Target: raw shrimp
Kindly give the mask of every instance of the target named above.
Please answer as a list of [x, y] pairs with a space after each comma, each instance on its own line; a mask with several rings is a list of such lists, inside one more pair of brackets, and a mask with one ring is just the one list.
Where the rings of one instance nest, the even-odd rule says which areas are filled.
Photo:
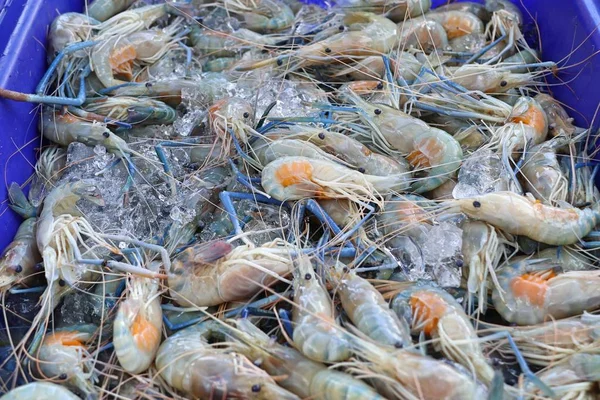
[[351, 356], [349, 339], [346, 332], [336, 324], [332, 300], [314, 272], [310, 259], [304, 256], [297, 259], [294, 275], [294, 305], [292, 315], [292, 319], [294, 323], [293, 342], [300, 352], [310, 359], [320, 362], [332, 363], [347, 360]]
[[102, 22], [105, 21], [130, 7], [136, 0], [95, 0], [88, 8], [88, 14], [90, 17]]
[[448, 38], [443, 26], [438, 22], [425, 17], [419, 17], [417, 18], [409, 19], [398, 24], [398, 38], [400, 49], [405, 50], [417, 49], [425, 52], [430, 53], [439, 49], [448, 49]]
[[208, 342], [213, 322], [206, 322], [185, 329], [166, 339], [159, 349], [156, 358], [156, 366], [161, 377], [171, 386], [195, 398], [204, 399], [219, 399], [232, 398], [266, 400], [299, 400], [298, 397], [278, 386], [270, 376], [241, 354], [211, 346]]
[[387, 200], [384, 204], [383, 210], [376, 216], [378, 227], [386, 237], [393, 241], [397, 235], [405, 235], [417, 239], [426, 234], [430, 226], [430, 216], [426, 209], [428, 203], [427, 199], [418, 195], [408, 195], [394, 196]]
[[568, 181], [561, 168], [560, 163], [556, 154], [560, 148], [564, 147], [570, 143], [570, 139], [563, 136], [559, 136], [532, 147], [528, 149], [523, 158], [523, 162], [520, 168], [520, 172], [524, 178], [525, 188], [530, 193], [537, 199], [547, 204], [557, 205], [564, 204], [568, 195]]
[[250, 30], [242, 28], [229, 33], [218, 32], [207, 29], [203, 29], [193, 26], [192, 31], [189, 36], [190, 41], [195, 50], [203, 55], [222, 58], [223, 57], [235, 57], [241, 52], [252, 46], [260, 47], [266, 45], [275, 45], [282, 39], [259, 34]]
[[[107, 88], [123, 84], [133, 79], [133, 69], [135, 61], [147, 63], [154, 63], [167, 53], [175, 45], [174, 36], [178, 27], [176, 26], [164, 31], [150, 30], [133, 33], [125, 37], [118, 36], [99, 43], [93, 47], [91, 58], [91, 62], [92, 68], [100, 82]], [[121, 77], [126, 80], [117, 79], [117, 77]]]
[[38, 371], [41, 377], [48, 379], [62, 379], [67, 384], [82, 391], [89, 398], [96, 398], [97, 394], [97, 390], [92, 383], [95, 379], [95, 374], [92, 367], [92, 360], [86, 348], [86, 343], [91, 339], [93, 334], [96, 329], [95, 325], [83, 325], [85, 326], [73, 327], [63, 330], [57, 330], [52, 333], [46, 335], [38, 351], [36, 360]]
[[276, 32], [289, 28], [294, 23], [294, 14], [288, 5], [280, 1], [270, 0], [223, 0], [224, 6], [229, 12], [238, 13], [243, 17], [243, 21], [246, 27], [251, 30], [259, 33]]
[[383, 14], [388, 18], [396, 22], [400, 22], [412, 18], [417, 17], [428, 12], [431, 7], [431, 0], [377, 0], [373, 1], [369, 0], [352, 0], [348, 1], [344, 1], [341, 5], [342, 9], [351, 10], [358, 10], [371, 12], [379, 14]]
[[486, 9], [484, 5], [479, 3], [468, 1], [452, 3], [442, 5], [431, 10], [430, 14], [440, 12], [453, 11], [468, 12], [476, 16], [483, 22], [488, 22], [491, 17], [491, 13]]
[[35, 174], [29, 192], [28, 198], [32, 205], [37, 206], [42, 202], [48, 190], [53, 188], [62, 175], [66, 164], [66, 150], [58, 146], [49, 146], [44, 148], [35, 166]]
[[300, 48], [289, 53], [285, 53], [279, 57], [237, 66], [238, 70], [254, 69], [274, 64], [285, 65], [287, 70], [294, 70], [312, 65], [318, 65], [339, 58], [354, 56], [365, 56], [386, 53], [393, 49], [397, 42], [397, 28], [393, 22], [383, 17], [371, 13], [359, 12], [345, 14], [343, 23], [348, 26], [348, 30], [333, 35], [325, 39]]
[[87, 103], [84, 107], [86, 111], [96, 113], [111, 119], [137, 125], [155, 125], [170, 124], [174, 122], [177, 116], [176, 110], [170, 107], [161, 101], [148, 98], [118, 96], [120, 97], [107, 97], [98, 99]]
[[25, 221], [21, 223], [12, 241], [3, 251], [0, 256], [0, 292], [3, 292], [17, 283], [26, 283], [30, 281], [36, 271], [36, 266], [41, 260], [36, 241], [35, 228], [37, 221], [36, 214], [36, 210], [27, 200], [21, 189], [14, 181], [9, 188], [8, 192], [11, 203], [11, 208], [25, 218]]
[[600, 203], [582, 210], [575, 208], [558, 208], [546, 205], [540, 202], [512, 192], [495, 192], [472, 198], [449, 201], [450, 208], [456, 207], [470, 218], [483, 221], [513, 235], [523, 235], [539, 242], [557, 246], [577, 243], [579, 241], [591, 232], [600, 220]]
[[463, 153], [459, 143], [452, 136], [441, 130], [430, 127], [421, 120], [388, 106], [368, 103], [361, 98], [349, 88], [342, 93], [344, 99], [355, 104], [362, 110], [360, 117], [374, 130], [372, 140], [377, 144], [383, 145], [385, 149], [395, 150], [406, 156], [407, 161], [415, 168], [426, 172], [427, 177], [418, 179], [411, 185], [411, 189], [419, 194], [432, 190], [444, 183], [459, 166]]
[[251, 152], [261, 165], [263, 167], [279, 158], [286, 157], [300, 156], [312, 159], [320, 160], [335, 161], [343, 164], [342, 160], [337, 159], [333, 156], [311, 143], [303, 140], [293, 139], [281, 139], [270, 141], [260, 138], [253, 143]]
[[281, 277], [292, 272], [292, 264], [289, 247], [280, 246], [283, 242], [279, 240], [275, 240], [262, 246], [253, 248], [249, 245], [242, 245], [234, 248], [226, 242], [204, 243], [187, 248], [174, 259], [171, 271], [168, 271], [168, 282], [170, 293], [176, 302], [183, 306], [206, 306], [217, 305], [228, 301], [245, 300], [265, 287], [279, 280], [287, 281]]
[[[383, 78], [385, 73], [385, 64], [381, 56], [369, 56], [347, 67], [345, 66], [339, 70], [335, 70], [334, 76], [347, 76], [357, 81], [364, 80], [370, 80]], [[396, 78], [402, 78], [408, 81], [413, 81], [418, 74], [423, 65], [417, 60], [415, 56], [407, 52], [398, 52], [397, 55], [390, 55], [390, 65], [391, 71]]]
[[571, 399], [592, 400], [597, 398], [597, 385], [600, 380], [600, 355], [586, 352], [574, 354], [564, 361], [545, 370], [539, 372], [539, 378], [550, 386], [557, 395], [562, 399]]
[[453, 297], [443, 290], [435, 287], [421, 285], [404, 291], [393, 299], [391, 306], [400, 317], [410, 322], [413, 334], [423, 332], [434, 339], [434, 347], [442, 352], [446, 357], [461, 364], [485, 383], [489, 384], [494, 376], [494, 369], [488, 364], [477, 339], [478, 337], [467, 315]]
[[[368, 147], [361, 143], [357, 140], [338, 132], [327, 131], [323, 129], [312, 128], [308, 127], [294, 128], [289, 132], [281, 132], [281, 135], [288, 139], [297, 139], [304, 140], [316, 145], [320, 148], [358, 169], [365, 174], [379, 176], [402, 175], [409, 175], [408, 164], [400, 157], [394, 158], [371, 151]], [[268, 135], [277, 134], [277, 132], [273, 132]]]
[[[67, 47], [72, 44], [88, 40], [91, 35], [93, 26], [97, 24], [97, 21], [83, 14], [77, 13], [65, 13], [58, 16], [51, 24], [49, 34], [47, 55], [49, 63], [62, 51]], [[77, 56], [85, 54], [76, 52]]]
[[525, 86], [534, 82], [532, 75], [527, 73], [515, 73], [510, 69], [503, 68], [498, 66], [475, 64], [466, 64], [457, 68], [451, 67], [446, 70], [446, 76], [456, 83], [469, 90], [480, 91], [486, 93], [504, 93], [514, 88]]
[[427, 18], [431, 19], [441, 24], [444, 28], [450, 41], [469, 35], [483, 33], [484, 26], [481, 20], [472, 13], [463, 11], [438, 11], [427, 15]]
[[154, 22], [167, 14], [174, 3], [166, 2], [162, 4], [150, 5], [127, 10], [117, 14], [103, 22], [94, 26], [94, 30], [97, 31], [94, 40], [105, 40], [115, 36], [121, 36], [126, 35], [146, 29], [149, 29]]
[[466, 279], [466, 284], [469, 295], [467, 302], [467, 310], [473, 310], [474, 304], [473, 297], [477, 298], [477, 312], [485, 314], [487, 307], [487, 302], [489, 278], [494, 282], [497, 282], [495, 271], [504, 252], [504, 245], [503, 240], [494, 227], [479, 221], [466, 221], [462, 228], [463, 232], [462, 249], [464, 262], [463, 275]]
[[[600, 336], [600, 321], [598, 316], [584, 312], [581, 316], [560, 320], [547, 322], [542, 324], [519, 327], [497, 327], [499, 329], [508, 331], [528, 362], [532, 364], [544, 367], [557, 363], [574, 354], [594, 350], [597, 345], [597, 341]], [[502, 341], [501, 352], [509, 352], [509, 344]], [[498, 344], [489, 345], [497, 348]]]
[[383, 297], [368, 281], [362, 278], [339, 262], [328, 271], [328, 278], [332, 284], [334, 292], [340, 297], [343, 309], [358, 330], [379, 344], [400, 348], [412, 345], [409, 328], [405, 321], [398, 318], [391, 309]]
[[21, 400], [25, 399], [48, 400], [80, 400], [80, 398], [64, 387], [54, 383], [48, 382], [32, 382], [19, 387], [12, 390], [0, 397], [1, 400]]
[[577, 129], [572, 123], [574, 118], [570, 118], [566, 111], [557, 100], [546, 94], [540, 93], [534, 98], [543, 109], [548, 119], [548, 128], [550, 136], [554, 137], [558, 136], [571, 137], [576, 133]]
[[268, 194], [279, 200], [296, 200], [310, 197], [325, 198], [347, 198], [355, 201], [372, 202], [378, 202], [378, 196], [392, 192], [406, 190], [406, 179], [405, 175], [380, 176], [366, 175], [330, 161], [311, 159], [304, 157], [282, 157], [268, 164], [262, 171], [262, 186]]
[[274, 343], [268, 336], [257, 328], [248, 319], [242, 319], [229, 322], [238, 328], [232, 332], [225, 331], [234, 338], [242, 342], [239, 351], [271, 375], [281, 377], [278, 381], [280, 385], [301, 398], [314, 398], [322, 400], [385, 400], [382, 396], [378, 395], [371, 387], [348, 374], [329, 369], [324, 365], [308, 359], [295, 349]]
[[541, 323], [550, 318], [558, 319], [576, 315], [586, 311], [600, 308], [600, 271], [573, 271], [562, 273], [556, 265], [543, 260], [525, 260], [520, 262], [511, 264], [497, 271], [499, 287], [494, 287], [492, 294], [492, 300], [497, 311], [506, 321], [520, 325], [528, 325]]
[[233, 142], [232, 133], [237, 140], [241, 142], [240, 144], [247, 145], [249, 141], [253, 123], [254, 115], [254, 111], [252, 105], [247, 101], [243, 99], [235, 97], [230, 97], [219, 100], [208, 108], [209, 123], [213, 131], [222, 143], [223, 157], [228, 157], [233, 149], [232, 140]]
[[127, 298], [120, 303], [113, 325], [113, 344], [120, 364], [124, 370], [132, 374], [138, 374], [146, 371], [153, 361], [160, 345], [162, 324], [162, 314], [160, 297], [158, 293], [158, 281], [139, 277], [132, 277], [129, 283], [129, 293]]

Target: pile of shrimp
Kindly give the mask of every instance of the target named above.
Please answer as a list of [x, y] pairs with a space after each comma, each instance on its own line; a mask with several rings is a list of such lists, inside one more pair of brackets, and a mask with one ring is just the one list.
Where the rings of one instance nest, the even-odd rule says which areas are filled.
[[[0, 100], [40, 103], [40, 133], [51, 145], [41, 148], [31, 182], [9, 186], [10, 206], [24, 220], [0, 260], [0, 287], [3, 315], [0, 373], [2, 399], [409, 399], [597, 399], [600, 376], [600, 240], [600, 195], [594, 183], [598, 169], [592, 130], [576, 126], [566, 109], [551, 94], [547, 78], [560, 76], [565, 62], [541, 61], [537, 48], [527, 41], [522, 11], [508, 0], [453, 3], [432, 9], [430, 0], [346, 0], [326, 9], [292, 0], [243, 0], [189, 1], [95, 0], [83, 12], [58, 15], [48, 31], [48, 69], [33, 95], [0, 88]], [[162, 225], [166, 231], [149, 234], [103, 225], [85, 210], [107, 206], [102, 186], [76, 175], [70, 155], [74, 146], [88, 146], [111, 153], [114, 161], [96, 175], [112, 169], [123, 171], [121, 207], [128, 213], [147, 203], [132, 200], [143, 182], [164, 198], [184, 196], [193, 209], [194, 218]], [[267, 81], [302, 89], [303, 115], [275, 116], [272, 111], [290, 106], [276, 99], [265, 107], [256, 100]], [[460, 239], [459, 252], [442, 268], [421, 258], [428, 238], [443, 227]], [[189, 116], [190, 95], [200, 116], [187, 136], [167, 128]], [[492, 165], [491, 183], [481, 188], [468, 180]], [[190, 163], [183, 165], [167, 148], [184, 150]], [[139, 151], [140, 142], [156, 149], [155, 157]], [[433, 244], [442, 252], [447, 245], [445, 237]], [[80, 324], [71, 321], [86, 309]]]

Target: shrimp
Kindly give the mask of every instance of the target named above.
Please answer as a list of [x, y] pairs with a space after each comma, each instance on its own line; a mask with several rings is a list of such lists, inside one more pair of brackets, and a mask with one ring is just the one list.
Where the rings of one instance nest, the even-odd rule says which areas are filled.
[[345, 14], [343, 23], [348, 26], [348, 30], [333, 35], [323, 40], [302, 47], [289, 53], [285, 53], [278, 57], [248, 64], [239, 64], [235, 70], [243, 70], [259, 68], [275, 64], [280, 65], [288, 64], [287, 60], [291, 58], [290, 65], [286, 65], [286, 70], [293, 71], [307, 66], [325, 64], [336, 58], [343, 58], [353, 56], [366, 56], [387, 53], [394, 48], [398, 41], [396, 24], [384, 17], [370, 13], [359, 12]]
[[[369, 56], [347, 67], [343, 67], [335, 72], [332, 76], [347, 76], [354, 80], [360, 81], [363, 80], [370, 80], [384, 77], [385, 69], [385, 64], [381, 56]], [[397, 79], [402, 78], [408, 81], [413, 81], [418, 74], [423, 65], [417, 60], [415, 56], [408, 52], [398, 52], [396, 56], [392, 54], [390, 57], [391, 71]]]
[[570, 140], [563, 136], [559, 136], [530, 148], [525, 154], [520, 170], [525, 182], [525, 189], [529, 192], [537, 199], [547, 204], [560, 205], [566, 201], [568, 194], [568, 181], [566, 177], [563, 173], [556, 152], [562, 147], [568, 144]]
[[600, 381], [600, 355], [587, 353], [576, 353], [563, 362], [549, 368], [539, 373], [539, 378], [550, 386], [558, 396], [563, 399], [574, 399], [591, 400], [597, 398], [597, 382]]
[[12, 242], [6, 247], [0, 255], [0, 293], [8, 289], [17, 283], [26, 283], [30, 281], [36, 271], [36, 265], [42, 260], [36, 244], [35, 228], [37, 221], [35, 208], [29, 203], [18, 185], [13, 182], [9, 188], [8, 192], [11, 203], [11, 208], [17, 212], [26, 219], [19, 227]]
[[190, 41], [194, 49], [201, 54], [214, 57], [223, 58], [235, 57], [251, 46], [260, 47], [266, 45], [276, 45], [281, 39], [259, 34], [247, 29], [241, 28], [230, 33], [224, 33], [206, 29], [201, 29], [193, 25], [192, 30], [189, 36]]
[[67, 153], [64, 148], [57, 146], [47, 146], [41, 153], [35, 167], [35, 172], [28, 196], [29, 200], [33, 206], [39, 206], [49, 189], [53, 187], [62, 175], [66, 164], [66, 157]]
[[451, 46], [453, 40], [461, 38], [465, 36], [477, 34], [483, 34], [484, 26], [480, 19], [472, 13], [464, 11], [437, 11], [427, 15], [427, 18], [431, 19], [441, 24], [446, 32]]
[[[154, 63], [175, 46], [174, 34], [179, 27], [175, 25], [164, 31], [150, 30], [133, 33], [124, 37], [118, 36], [101, 42], [94, 46], [91, 55], [91, 62], [92, 68], [100, 82], [107, 88], [123, 84], [133, 79], [133, 69], [135, 61], [146, 63]], [[126, 80], [117, 79], [118, 76]]]
[[431, 0], [377, 0], [373, 1], [367, 0], [349, 0], [351, 1], [346, 1], [341, 4], [342, 9], [353, 10], [358, 10], [372, 12], [378, 14], [383, 14], [388, 18], [395, 22], [400, 22], [410, 18], [414, 18], [427, 13], [430, 9], [432, 4]]
[[500, 237], [495, 228], [483, 222], [477, 221], [468, 221], [462, 226], [463, 232], [462, 251], [464, 260], [464, 264], [467, 268], [463, 268], [463, 275], [467, 280], [467, 289], [469, 294], [467, 302], [467, 310], [473, 310], [473, 297], [476, 297], [478, 306], [476, 311], [485, 314], [487, 307], [488, 283], [488, 277], [491, 277], [492, 281], [497, 282], [495, 271], [504, 252], [504, 245], [501, 234]]
[[344, 99], [355, 104], [362, 110], [360, 117], [370, 126], [374, 129], [372, 140], [390, 150], [395, 150], [405, 155], [407, 160], [413, 168], [424, 170], [427, 176], [418, 180], [411, 185], [411, 189], [417, 193], [423, 193], [434, 189], [447, 181], [454, 172], [458, 168], [463, 156], [460, 144], [451, 136], [445, 132], [436, 128], [429, 127], [425, 122], [388, 106], [369, 103], [363, 100], [350, 88], [341, 94]]
[[548, 128], [550, 136], [554, 137], [558, 136], [571, 137], [576, 133], [577, 129], [572, 123], [574, 118], [570, 118], [566, 111], [557, 100], [546, 94], [540, 93], [534, 98], [543, 109], [548, 119]]
[[95, 0], [88, 8], [88, 14], [90, 17], [102, 22], [105, 21], [130, 7], [136, 0]]
[[111, 151], [114, 151], [124, 155], [137, 153], [131, 149], [125, 141], [113, 133], [103, 124], [96, 122], [88, 122], [68, 114], [62, 115], [47, 108], [43, 113], [40, 122], [40, 129], [46, 139], [66, 147], [71, 143], [78, 142], [85, 144], [89, 146], [102, 145]]
[[251, 153], [263, 167], [279, 158], [286, 157], [300, 156], [317, 160], [323, 160], [339, 162], [341, 164], [345, 164], [340, 160], [321, 149], [312, 143], [296, 139], [279, 139], [269, 142], [259, 137], [252, 145]]
[[243, 355], [224, 349], [213, 347], [208, 342], [214, 323], [206, 322], [185, 329], [166, 339], [160, 347], [156, 357], [156, 366], [161, 377], [171, 386], [195, 398], [208, 399], [218, 399], [233, 398], [273, 400], [300, 400], [297, 396], [279, 387], [269, 375], [255, 365]]
[[430, 12], [432, 13], [452, 11], [468, 12], [477, 16], [480, 20], [484, 22], [488, 22], [491, 17], [491, 13], [486, 8], [483, 4], [478, 3], [469, 1], [464, 1], [464, 2], [444, 4], [437, 7]]
[[[574, 354], [595, 350], [600, 333], [600, 326], [598, 316], [584, 312], [582, 315], [572, 318], [555, 321], [550, 321], [542, 324], [519, 327], [509, 327], [503, 326], [497, 329], [507, 330], [521, 351], [524, 358], [530, 363], [538, 366], [545, 367], [560, 362]], [[509, 351], [508, 342], [501, 341], [500, 352]], [[494, 348], [498, 348], [498, 344], [493, 344]]]
[[520, 325], [530, 325], [544, 322], [549, 318], [558, 319], [576, 315], [588, 310], [600, 309], [600, 271], [571, 271], [562, 273], [556, 265], [542, 260], [533, 261], [525, 260], [507, 266], [497, 271], [499, 286], [494, 288], [492, 292], [492, 299], [494, 306], [498, 312], [506, 321]]
[[402, 175], [409, 175], [408, 167], [408, 163], [399, 157], [395, 159], [372, 151], [366, 146], [357, 140], [338, 132], [327, 131], [323, 129], [305, 127], [292, 129], [290, 132], [281, 133], [288, 139], [296, 139], [305, 140], [315, 145], [358, 169], [365, 174], [379, 176]]
[[332, 301], [327, 291], [319, 281], [308, 258], [304, 256], [298, 259], [294, 273], [294, 306], [292, 314], [292, 319], [294, 323], [293, 342], [300, 352], [314, 361], [332, 363], [346, 360], [351, 356], [350, 343], [344, 330], [335, 323]]
[[176, 110], [170, 107], [161, 101], [148, 98], [132, 97], [120, 96], [122, 97], [108, 97], [102, 98], [88, 102], [84, 108], [87, 111], [99, 114], [108, 118], [137, 125], [155, 125], [170, 124], [174, 122], [177, 116]]
[[485, 383], [489, 384], [494, 376], [494, 370], [487, 362], [478, 341], [478, 337], [467, 315], [453, 297], [440, 288], [420, 285], [416, 287], [406, 290], [395, 297], [391, 304], [392, 309], [396, 311], [399, 317], [409, 321], [414, 335], [422, 332], [434, 338], [434, 347], [450, 359], [455, 361], [464, 366]]
[[470, 218], [483, 221], [513, 235], [523, 235], [539, 242], [558, 246], [576, 243], [589, 234], [600, 221], [600, 203], [582, 210], [575, 208], [556, 208], [511, 192], [495, 192], [472, 198], [449, 201], [450, 207], [456, 207]]
[[230, 12], [234, 13], [238, 13], [243, 17], [243, 21], [246, 27], [251, 30], [260, 33], [277, 32], [288, 28], [292, 26], [295, 17], [294, 13], [288, 5], [280, 1], [270, 0], [223, 0], [224, 7]]
[[158, 281], [139, 277], [132, 277], [129, 283], [129, 295], [119, 306], [113, 325], [113, 343], [120, 365], [128, 372], [132, 374], [138, 374], [146, 371], [153, 361], [160, 345], [162, 324], [162, 314], [160, 297], [158, 293]]
[[290, 257], [290, 249], [283, 246], [280, 238], [256, 248], [244, 244], [235, 248], [224, 242], [205, 243], [190, 247], [178, 255], [173, 262], [172, 269], [168, 273], [168, 284], [171, 295], [177, 303], [183, 306], [197, 306], [201, 307], [221, 304], [228, 301], [243, 300], [257, 293], [265, 287], [279, 280], [286, 281], [282, 276], [290, 273], [293, 267]]
[[94, 39], [99, 41], [108, 39], [114, 36], [121, 36], [126, 35], [149, 28], [157, 20], [165, 15], [169, 12], [169, 8], [174, 5], [166, 2], [162, 4], [150, 5], [124, 11], [117, 14], [103, 22], [94, 26], [94, 30], [97, 31]]
[[328, 271], [328, 279], [332, 284], [341, 301], [344, 310], [356, 328], [377, 343], [396, 348], [406, 347], [412, 344], [409, 328], [405, 321], [398, 318], [391, 309], [383, 297], [367, 280], [362, 278], [339, 262]]
[[304, 157], [283, 157], [268, 164], [262, 171], [262, 186], [268, 194], [281, 201], [290, 200], [297, 200], [309, 197], [326, 198], [347, 198], [355, 201], [372, 202], [379, 202], [377, 194], [381, 195], [396, 191], [406, 190], [406, 178], [402, 175], [395, 175], [384, 177], [363, 174], [330, 161], [311, 159]]
[[[64, 13], [55, 18], [50, 27], [48, 38], [48, 47], [47, 54], [49, 64], [62, 51], [67, 47], [72, 44], [88, 40], [92, 32], [92, 27], [98, 23], [94, 19], [79, 13]], [[80, 52], [76, 52], [76, 56], [81, 56], [86, 53]]]
[[274, 343], [271, 338], [257, 328], [247, 319], [234, 320], [228, 322], [237, 329], [230, 331], [225, 329], [226, 333], [241, 342], [238, 351], [246, 356], [271, 375], [280, 377], [278, 384], [303, 399], [312, 398], [323, 400], [385, 400], [382, 396], [378, 395], [371, 387], [348, 374], [330, 369], [324, 365], [308, 359], [295, 349]]
[[37, 372], [42, 377], [48, 379], [63, 379], [67, 385], [80, 390], [90, 398], [95, 398], [97, 395], [97, 390], [92, 383], [95, 379], [95, 374], [92, 367], [92, 360], [86, 348], [85, 343], [91, 340], [96, 327], [84, 325], [86, 326], [73, 327], [63, 330], [57, 330], [47, 335], [44, 339], [37, 353]]
[[414, 49], [418, 49], [428, 53], [440, 49], [447, 49], [449, 45], [448, 42], [448, 37], [443, 26], [438, 22], [425, 17], [420, 17], [409, 19], [398, 24], [398, 41], [402, 50]]
[[227, 157], [231, 153], [232, 147], [232, 138], [230, 131], [242, 144], [247, 145], [250, 138], [250, 134], [253, 130], [251, 126], [254, 115], [254, 111], [252, 105], [247, 101], [243, 99], [235, 97], [221, 99], [208, 108], [209, 124], [219, 140], [223, 143], [222, 148], [224, 152], [223, 156]]
[[548, 122], [546, 114], [538, 103], [532, 97], [522, 97], [517, 100], [508, 119], [510, 121], [497, 129], [493, 132], [491, 144], [499, 144], [506, 156], [513, 155], [517, 152], [524, 149], [529, 143], [537, 145], [543, 142], [546, 138], [548, 131]]
[[430, 216], [425, 208], [428, 199], [417, 195], [404, 195], [402, 196], [393, 196], [384, 203], [384, 211], [380, 212], [376, 217], [378, 227], [393, 242], [397, 235], [405, 235], [417, 239], [426, 234], [430, 225]]
[[25, 399], [48, 400], [80, 400], [80, 398], [64, 387], [55, 383], [47, 382], [32, 382], [16, 388], [8, 392], [1, 397], [0, 398], [2, 400], [21, 400]]

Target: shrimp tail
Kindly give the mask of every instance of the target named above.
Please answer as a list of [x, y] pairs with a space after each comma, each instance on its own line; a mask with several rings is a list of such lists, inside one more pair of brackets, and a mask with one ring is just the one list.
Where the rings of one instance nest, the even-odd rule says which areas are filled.
[[17, 183], [13, 182], [10, 186], [8, 190], [8, 194], [11, 204], [9, 205], [12, 210], [16, 212], [25, 219], [35, 217], [37, 214], [37, 210], [28, 200], [26, 196], [21, 188]]

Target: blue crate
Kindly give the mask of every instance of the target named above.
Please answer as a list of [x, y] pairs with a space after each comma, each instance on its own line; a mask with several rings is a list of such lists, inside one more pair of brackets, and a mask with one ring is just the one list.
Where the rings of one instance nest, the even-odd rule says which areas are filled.
[[[551, 87], [554, 95], [574, 110], [571, 114], [579, 125], [588, 126], [600, 101], [600, 83], [598, 83], [600, 62], [598, 57], [584, 61], [600, 48], [600, 0], [514, 0], [525, 12], [527, 28], [535, 33], [535, 20], [540, 29], [544, 60], [563, 60], [560, 65], [577, 65], [564, 71], [558, 78], [570, 81], [567, 87], [554, 79], [548, 82], [559, 86]], [[46, 33], [51, 22], [58, 14], [70, 11], [82, 12], [85, 0], [0, 0], [0, 87], [32, 94], [46, 67]], [[35, 157], [35, 149], [40, 145], [37, 110], [35, 105], [0, 99], [0, 202], [0, 249], [4, 248], [11, 240], [21, 221], [20, 217], [7, 208], [6, 189], [11, 182], [23, 183], [32, 175]], [[325, 0], [303, 0], [312, 3], [327, 4]], [[448, 1], [433, 0], [434, 6], [438, 6]]]

